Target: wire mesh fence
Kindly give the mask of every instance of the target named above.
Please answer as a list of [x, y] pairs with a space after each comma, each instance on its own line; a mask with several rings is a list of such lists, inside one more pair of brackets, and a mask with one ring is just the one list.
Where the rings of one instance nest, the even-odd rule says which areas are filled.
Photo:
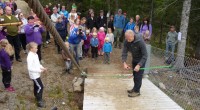
[[151, 67], [163, 65], [171, 65], [171, 67], [170, 68], [166, 68], [152, 69], [149, 73], [149, 79], [157, 86], [169, 96], [176, 102], [185, 109], [188, 110], [200, 110], [200, 61], [189, 57], [184, 56], [180, 56], [176, 54], [174, 54], [174, 58], [171, 58], [172, 54], [171, 52], [167, 57], [165, 50], [160, 49], [153, 47], [151, 47], [150, 61], [150, 65]]

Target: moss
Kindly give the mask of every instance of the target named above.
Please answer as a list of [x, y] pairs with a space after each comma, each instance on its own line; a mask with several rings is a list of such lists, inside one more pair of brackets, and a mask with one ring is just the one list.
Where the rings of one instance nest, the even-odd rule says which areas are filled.
[[49, 97], [54, 98], [63, 98], [64, 96], [64, 95], [61, 88], [58, 86], [54, 87], [52, 87], [48, 94]]

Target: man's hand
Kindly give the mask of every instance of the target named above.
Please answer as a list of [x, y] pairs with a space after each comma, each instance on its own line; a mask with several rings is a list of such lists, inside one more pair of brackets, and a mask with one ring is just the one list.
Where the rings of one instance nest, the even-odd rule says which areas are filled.
[[124, 64], [124, 69], [128, 69], [127, 70], [132, 68], [130, 66], [126, 64], [126, 62], [124, 62], [123, 66]]
[[140, 65], [136, 65], [134, 69], [135, 72], [138, 72], [140, 69]]

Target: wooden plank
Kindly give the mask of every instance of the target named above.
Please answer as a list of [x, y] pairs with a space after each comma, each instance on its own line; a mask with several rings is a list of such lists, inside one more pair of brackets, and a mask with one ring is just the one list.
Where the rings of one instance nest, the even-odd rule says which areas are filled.
[[141, 96], [133, 98], [128, 98], [126, 90], [132, 88], [133, 84], [133, 83], [132, 79], [122, 79], [118, 78], [102, 79], [100, 78], [96, 79], [92, 79], [92, 77], [85, 80], [84, 95], [83, 110], [184, 110], [165, 94], [151, 82], [147, 79], [143, 79], [143, 84], [141, 90]]

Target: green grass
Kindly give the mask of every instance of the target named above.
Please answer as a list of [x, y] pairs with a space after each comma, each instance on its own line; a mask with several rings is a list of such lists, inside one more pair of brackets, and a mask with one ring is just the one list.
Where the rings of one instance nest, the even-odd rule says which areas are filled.
[[58, 86], [54, 87], [52, 87], [48, 94], [49, 97], [54, 98], [63, 98], [64, 96], [62, 89]]

